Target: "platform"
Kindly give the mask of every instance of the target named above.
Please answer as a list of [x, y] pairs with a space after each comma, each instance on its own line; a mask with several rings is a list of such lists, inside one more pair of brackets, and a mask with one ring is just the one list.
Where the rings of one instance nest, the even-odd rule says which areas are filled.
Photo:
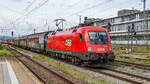
[[5, 57], [1, 58], [0, 56], [0, 84], [44, 84], [35, 76], [34, 75], [31, 71], [27, 70], [29, 69], [25, 67], [21, 62], [14, 58], [3, 58]]

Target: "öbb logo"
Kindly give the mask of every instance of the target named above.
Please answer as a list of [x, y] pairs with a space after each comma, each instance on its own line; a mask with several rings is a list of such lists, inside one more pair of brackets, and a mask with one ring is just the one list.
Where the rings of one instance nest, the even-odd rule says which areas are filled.
[[66, 46], [71, 46], [72, 45], [72, 41], [70, 40], [66, 40]]

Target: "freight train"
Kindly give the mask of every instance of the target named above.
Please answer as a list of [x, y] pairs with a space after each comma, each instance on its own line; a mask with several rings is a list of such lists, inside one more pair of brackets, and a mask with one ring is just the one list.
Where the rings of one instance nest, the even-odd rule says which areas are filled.
[[13, 38], [15, 39], [8, 40], [8, 43], [16, 46], [35, 51], [40, 52], [47, 54], [51, 55], [50, 56], [59, 58], [70, 61], [75, 64], [85, 64], [89, 65], [96, 64], [104, 64], [108, 62], [109, 61], [114, 61], [115, 57], [112, 50], [111, 49], [111, 41], [109, 35], [109, 34], [106, 29], [101, 27], [85, 26], [86, 27], [73, 28], [73, 29], [57, 31], [52, 31], [35, 34], [30, 35], [18, 38]]

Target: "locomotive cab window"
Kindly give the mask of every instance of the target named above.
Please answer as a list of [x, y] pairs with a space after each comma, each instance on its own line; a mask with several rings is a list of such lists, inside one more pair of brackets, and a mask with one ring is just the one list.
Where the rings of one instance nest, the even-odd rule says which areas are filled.
[[93, 44], [108, 44], [108, 40], [107, 35], [105, 31], [90, 31], [88, 32], [90, 43]]
[[79, 39], [80, 41], [84, 41], [82, 34], [79, 33]]

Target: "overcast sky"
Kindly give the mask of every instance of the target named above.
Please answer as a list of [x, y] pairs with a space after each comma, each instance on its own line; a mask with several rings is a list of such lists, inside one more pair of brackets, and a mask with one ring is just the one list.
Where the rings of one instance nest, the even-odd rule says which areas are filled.
[[[0, 35], [6, 35], [6, 34], [10, 36], [11, 35], [11, 31], [14, 31], [15, 36], [24, 35], [33, 33], [34, 27], [36, 30], [36, 32], [40, 32], [47, 31], [48, 29], [48, 24], [51, 31], [52, 30], [56, 29], [54, 20], [59, 18], [63, 18], [67, 21], [64, 24], [65, 28], [68, 28], [75, 25], [79, 23], [79, 15], [81, 15], [83, 20], [85, 16], [92, 18], [105, 18], [117, 16], [117, 11], [123, 9], [130, 9], [134, 8], [140, 10], [142, 10], [143, 7], [142, 0], [4, 0], [0, 2]], [[147, 0], [147, 9], [150, 9], [150, 0]], [[2, 32], [2, 29], [6, 29], [4, 30]]]

